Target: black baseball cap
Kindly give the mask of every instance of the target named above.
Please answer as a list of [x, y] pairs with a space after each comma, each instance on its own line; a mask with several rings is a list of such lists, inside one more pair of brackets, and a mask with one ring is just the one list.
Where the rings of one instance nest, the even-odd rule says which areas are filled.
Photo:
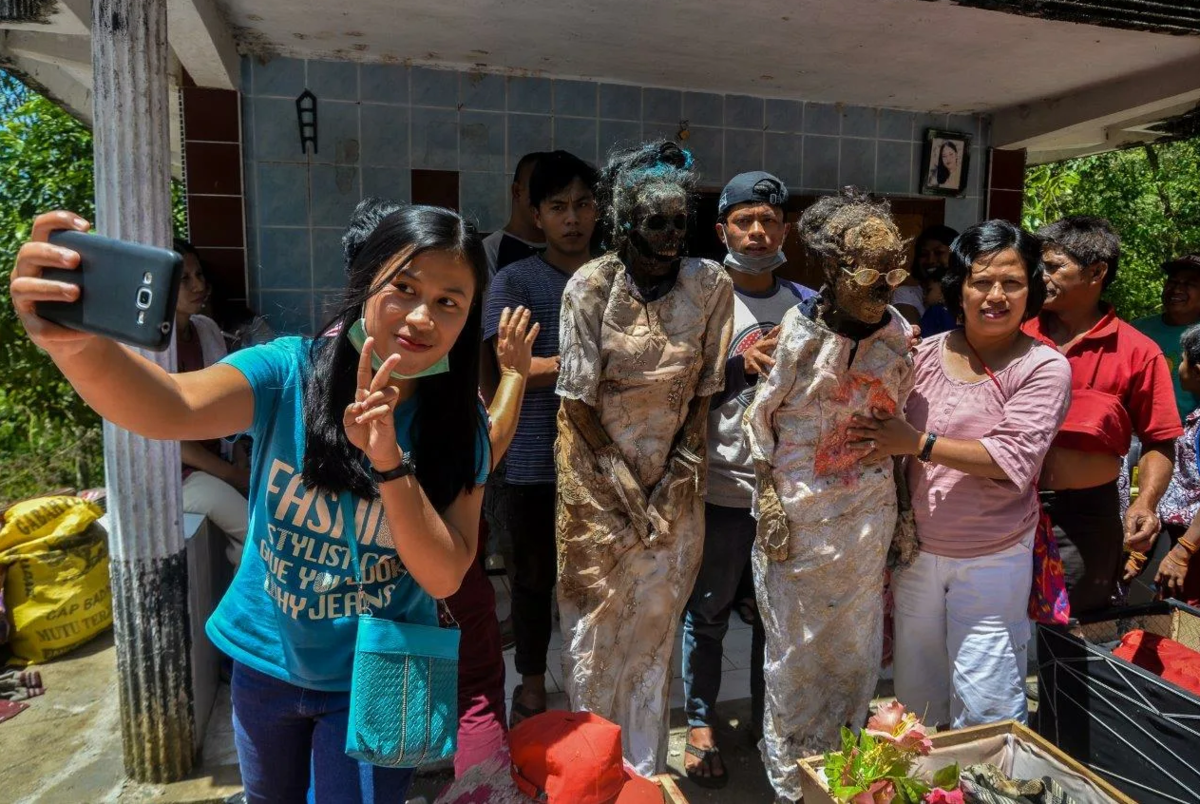
[[1169, 275], [1178, 270], [1186, 268], [1200, 269], [1200, 253], [1193, 253], [1162, 263], [1161, 270]]
[[723, 217], [729, 209], [738, 204], [750, 202], [764, 203], [781, 207], [785, 206], [789, 197], [786, 185], [777, 177], [764, 171], [755, 171], [736, 175], [726, 186], [720, 196], [718, 207], [718, 216]]

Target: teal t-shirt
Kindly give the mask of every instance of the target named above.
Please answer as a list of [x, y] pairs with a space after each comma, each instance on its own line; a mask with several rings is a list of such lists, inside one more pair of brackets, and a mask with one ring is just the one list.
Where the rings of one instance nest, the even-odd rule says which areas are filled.
[[1178, 367], [1181, 357], [1180, 338], [1189, 327], [1185, 325], [1174, 326], [1165, 324], [1160, 314], [1132, 321], [1135, 328], [1153, 340], [1162, 350], [1172, 374], [1175, 397], [1181, 421], [1186, 421], [1188, 416], [1200, 406], [1200, 401], [1191, 393], [1182, 388], [1178, 373]]
[[[291, 337], [236, 352], [221, 360], [239, 370], [247, 379], [254, 393], [254, 417], [250, 433], [254, 439], [249, 498], [249, 527], [243, 559], [230, 588], [205, 626], [208, 636], [222, 652], [258, 671], [304, 688], [328, 691], [349, 691], [357, 622], [358, 601], [343, 512], [353, 509], [363, 583], [362, 600], [374, 616], [421, 624], [437, 624], [437, 603], [405, 572], [394, 547], [381, 502], [352, 497], [347, 504], [339, 504], [338, 495], [304, 488], [301, 475], [304, 448], [303, 387], [311, 340]], [[405, 452], [412, 450], [415, 397], [395, 408], [395, 427], [399, 445]], [[490, 461], [486, 414], [481, 408], [476, 452], [480, 468], [475, 482], [485, 482]]]

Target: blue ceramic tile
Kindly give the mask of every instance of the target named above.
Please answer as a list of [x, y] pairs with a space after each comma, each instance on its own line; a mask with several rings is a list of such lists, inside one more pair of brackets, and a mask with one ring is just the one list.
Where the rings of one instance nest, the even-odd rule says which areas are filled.
[[556, 118], [554, 124], [554, 148], [567, 151], [594, 165], [597, 158], [597, 121], [591, 119], [577, 118]]
[[458, 101], [458, 72], [446, 70], [435, 70], [423, 67], [414, 67], [411, 71], [411, 103], [415, 106], [424, 106], [456, 108]]
[[504, 111], [506, 100], [506, 82], [504, 76], [490, 73], [468, 72], [459, 74], [459, 100], [461, 109]]
[[638, 121], [642, 120], [641, 107], [641, 91], [639, 87], [634, 86], [611, 84], [601, 84], [599, 88], [599, 113], [602, 118], [617, 120]]
[[255, 147], [254, 100], [247, 94], [242, 94], [240, 98], [242, 137], [242, 157], [246, 160], [255, 160]]
[[505, 115], [501, 113], [464, 111], [460, 115], [460, 169], [466, 171], [495, 172], [503, 172], [505, 168]]
[[642, 140], [642, 127], [640, 123], [634, 122], [607, 120], [601, 120], [599, 124], [599, 158], [602, 163], [615, 147], [624, 147], [639, 144]]
[[312, 335], [312, 291], [263, 291], [259, 294], [259, 311], [267, 320], [276, 335]]
[[589, 117], [597, 117], [597, 97], [598, 83], [572, 80], [553, 80], [553, 107], [556, 115], [563, 115]]
[[840, 131], [841, 115], [836, 105], [809, 102], [805, 104], [804, 119], [804, 131], [809, 134], [838, 135]]
[[409, 109], [405, 107], [369, 104], [363, 104], [361, 108], [361, 130], [362, 134], [361, 163], [365, 166], [407, 166], [409, 159]]
[[255, 238], [255, 231], [259, 225], [258, 214], [257, 163], [247, 159], [243, 161], [242, 169], [245, 185], [244, 197], [247, 232], [247, 249]]
[[256, 159], [262, 161], [307, 163], [308, 157], [301, 148], [300, 131], [295, 104], [292, 100], [276, 98], [254, 98], [253, 105], [254, 144], [253, 149]]
[[683, 116], [691, 125], [700, 126], [712, 126], [719, 127], [724, 125], [724, 97], [718, 94], [710, 93], [687, 92], [683, 94]]
[[765, 104], [767, 130], [775, 133], [802, 132], [804, 123], [804, 103], [799, 101], [772, 99], [768, 99]]
[[766, 145], [764, 165], [764, 169], [780, 178], [786, 186], [793, 188], [802, 187], [803, 149], [803, 135], [767, 132], [765, 136]]
[[654, 88], [645, 88], [642, 93], [642, 116], [643, 122], [672, 124], [677, 126], [682, 117], [682, 93], [678, 90]]
[[405, 168], [372, 167], [364, 168], [362, 177], [364, 197], [374, 197], [385, 198], [400, 202], [409, 202], [411, 198], [411, 172]]
[[508, 111], [549, 114], [552, 110], [552, 83], [550, 79], [529, 77], [509, 77], [508, 84], [507, 107]]
[[476, 221], [481, 231], [494, 231], [504, 226], [508, 216], [508, 202], [510, 183], [510, 177], [502, 173], [488, 173], [462, 172], [460, 176], [460, 207], [465, 217]]
[[923, 142], [912, 143], [911, 152], [910, 175], [909, 187], [911, 192], [918, 193], [923, 183], [924, 179], [923, 171], [927, 169], [927, 165], [923, 158], [928, 146]]
[[953, 115], [949, 117], [947, 125], [948, 130], [966, 134], [974, 138], [978, 136], [978, 118], [970, 115]]
[[841, 135], [845, 137], [860, 137], [873, 138], [877, 136], [879, 114], [877, 109], [866, 107], [849, 106], [842, 109]]
[[925, 138], [927, 129], [947, 130], [948, 126], [948, 114], [932, 113], [924, 113], [916, 115], [913, 139], [922, 142]]
[[873, 191], [875, 186], [875, 164], [876, 152], [874, 140], [845, 138], [840, 141], [841, 154], [838, 186], [853, 185], [867, 191]]
[[395, 104], [407, 104], [409, 100], [409, 68], [398, 64], [365, 64], [360, 66], [360, 95], [363, 102]]
[[743, 172], [764, 170], [764, 135], [762, 131], [749, 131], [726, 129], [724, 139], [724, 167], [727, 178]]
[[359, 168], [355, 166], [313, 165], [311, 172], [311, 217], [313, 226], [345, 227], [355, 206], [361, 198], [360, 177]]
[[312, 294], [313, 324], [312, 333], [321, 332], [332, 324], [332, 320], [340, 311], [346, 300], [346, 293], [344, 288], [339, 287], [335, 289], [314, 289]]
[[839, 139], [834, 137], [816, 136], [809, 135], [804, 137], [803, 187], [811, 189], [835, 190], [838, 186]]
[[358, 101], [358, 64], [353, 62], [327, 61], [309, 61], [307, 86], [317, 96], [319, 101], [332, 100]]
[[299, 59], [283, 58], [274, 58], [264, 64], [255, 60], [252, 67], [254, 92], [256, 96], [281, 96], [293, 99], [304, 91], [306, 82], [305, 75], [305, 62]]
[[725, 127], [730, 128], [742, 128], [762, 130], [765, 124], [764, 117], [764, 103], [763, 99], [751, 96], [739, 95], [726, 95], [724, 99]]
[[308, 213], [309, 178], [307, 166], [282, 164], [259, 163], [257, 170], [257, 195], [256, 202], [259, 212], [259, 221], [261, 226], [309, 226]]
[[245, 56], [241, 56], [239, 65], [240, 71], [239, 79], [240, 85], [238, 89], [243, 97], [253, 95], [253, 67], [252, 58]]
[[311, 277], [309, 229], [305, 228], [276, 228], [266, 227], [261, 230], [260, 253], [259, 289], [266, 290], [301, 289], [307, 292], [311, 287]]
[[947, 198], [945, 202], [944, 224], [961, 232], [979, 222], [983, 218], [980, 199], [966, 198]]
[[515, 170], [520, 159], [527, 153], [551, 150], [553, 146], [552, 121], [550, 117], [539, 115], [507, 114], [508, 138], [506, 172], [511, 175]]
[[689, 138], [682, 144], [693, 153], [696, 165], [705, 184], [723, 187], [726, 180], [724, 168], [724, 129], [717, 127], [692, 126], [689, 130]]
[[970, 158], [966, 167], [968, 171], [967, 184], [967, 196], [977, 198], [982, 196], [982, 183], [981, 178], [984, 172], [983, 167], [981, 148], [973, 147], [970, 151]]
[[914, 113], [890, 109], [882, 109], [879, 114], [878, 136], [880, 139], [899, 140], [906, 142], [911, 142], [913, 138], [914, 124]]
[[642, 126], [642, 139], [647, 142], [661, 140], [667, 140], [676, 142], [680, 142], [679, 133], [679, 127], [678, 123], [673, 124], [663, 123], [644, 123]]
[[411, 166], [417, 168], [457, 170], [459, 165], [458, 156], [458, 136], [459, 132], [458, 113], [453, 110], [415, 108], [411, 108]]
[[353, 165], [358, 164], [360, 155], [360, 127], [359, 114], [360, 108], [359, 103], [332, 101], [318, 101], [318, 151], [311, 157], [314, 163], [331, 163]]
[[915, 186], [911, 172], [913, 145], [909, 142], [895, 142], [882, 140], [877, 143], [876, 176], [876, 188], [879, 193], [915, 193]]
[[345, 262], [342, 243], [344, 228], [314, 228], [311, 235], [312, 249], [312, 287], [324, 289], [341, 289], [346, 285]]

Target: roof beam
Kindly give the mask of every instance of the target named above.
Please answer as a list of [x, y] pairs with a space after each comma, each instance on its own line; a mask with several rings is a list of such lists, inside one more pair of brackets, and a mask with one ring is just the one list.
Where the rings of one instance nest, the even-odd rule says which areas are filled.
[[170, 45], [182, 66], [199, 86], [224, 89], [238, 89], [240, 81], [240, 61], [235, 42], [229, 25], [213, 0], [168, 0], [168, 34]]

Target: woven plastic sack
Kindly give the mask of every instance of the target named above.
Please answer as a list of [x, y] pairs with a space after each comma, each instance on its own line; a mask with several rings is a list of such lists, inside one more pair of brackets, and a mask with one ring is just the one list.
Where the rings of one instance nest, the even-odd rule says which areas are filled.
[[345, 753], [359, 760], [384, 767], [417, 767], [439, 761], [453, 755], [456, 749], [458, 722], [457, 698], [459, 630], [406, 623], [368, 616], [359, 616]]

